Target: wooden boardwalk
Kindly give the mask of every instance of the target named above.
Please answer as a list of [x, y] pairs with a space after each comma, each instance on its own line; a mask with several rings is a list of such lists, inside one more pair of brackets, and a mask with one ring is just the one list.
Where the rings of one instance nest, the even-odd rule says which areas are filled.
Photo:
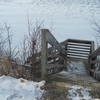
[[89, 83], [87, 84], [92, 83], [98, 83], [98, 81], [92, 77], [87, 74], [88, 75], [83, 75], [71, 73], [65, 72], [60, 72], [62, 73], [58, 73], [50, 76], [49, 79], [49, 80], [61, 82], [65, 82], [78, 83], [82, 83], [84, 84]]
[[[90, 75], [95, 78], [99, 80], [100, 78], [99, 67], [100, 59], [98, 59], [98, 57], [100, 54], [100, 48], [99, 48], [96, 50], [95, 51], [94, 45], [94, 41], [83, 40], [69, 39], [66, 40], [60, 43], [56, 40], [56, 39], [48, 29], [41, 29], [41, 50], [39, 54], [41, 55], [37, 62], [37, 65], [34, 71], [35, 75], [39, 76], [37, 75], [41, 74], [40, 75], [39, 77], [46, 80], [54, 74], [58, 77], [60, 75], [56, 74], [64, 70], [68, 71], [67, 66], [67, 64], [71, 62], [72, 61], [76, 61], [85, 62], [85, 66], [87, 71], [88, 72], [86, 76], [80, 76], [83, 78], [79, 78], [78, 75], [75, 75], [76, 78], [77, 76], [77, 79], [81, 79], [85, 80], [85, 78], [91, 79]], [[67, 78], [65, 79], [71, 79], [70, 75], [66, 75]], [[74, 76], [74, 75], [72, 76], [74, 80]], [[40, 63], [41, 61], [41, 65]]]

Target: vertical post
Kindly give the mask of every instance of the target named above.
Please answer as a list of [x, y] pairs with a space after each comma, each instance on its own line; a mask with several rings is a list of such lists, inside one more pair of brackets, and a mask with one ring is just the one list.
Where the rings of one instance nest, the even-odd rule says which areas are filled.
[[68, 54], [67, 56], [68, 48], [68, 40], [66, 40], [65, 44], [65, 48], [64, 48], [66, 52], [66, 56], [67, 60], [66, 58], [64, 61], [65, 70], [69, 71], [68, 70], [68, 66], [67, 68], [68, 64], [68, 58], [67, 58]]
[[41, 77], [42, 79], [46, 79], [47, 75], [47, 30], [45, 29], [41, 29], [41, 40], [42, 38], [41, 44], [42, 48], [41, 49]]
[[91, 44], [91, 53], [90, 51], [91, 55], [94, 51], [95, 49], [94, 41], [92, 41]]
[[94, 69], [95, 64], [90, 63], [94, 61], [95, 61], [96, 57], [92, 57], [91, 54], [93, 54], [93, 53], [95, 49], [94, 40], [93, 42], [92, 40], [91, 45], [90, 55], [88, 59], [89, 63], [88, 61], [89, 65], [89, 69], [91, 77], [93, 74], [94, 73], [90, 70]]

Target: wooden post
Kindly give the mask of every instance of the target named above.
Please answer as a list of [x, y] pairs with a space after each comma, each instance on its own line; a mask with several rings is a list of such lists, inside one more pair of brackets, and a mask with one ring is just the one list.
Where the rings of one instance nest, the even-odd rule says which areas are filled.
[[45, 29], [41, 29], [41, 40], [42, 38], [41, 44], [42, 48], [41, 49], [41, 77], [44, 81], [44, 78], [46, 81], [47, 73], [47, 30]]
[[94, 40], [93, 42], [92, 40], [91, 45], [91, 53], [90, 51], [91, 55], [95, 50]]

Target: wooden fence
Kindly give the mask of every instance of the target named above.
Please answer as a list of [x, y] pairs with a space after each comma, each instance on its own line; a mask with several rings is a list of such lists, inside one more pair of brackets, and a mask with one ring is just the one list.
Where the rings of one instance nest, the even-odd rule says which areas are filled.
[[[41, 75], [42, 79], [45, 79], [48, 74], [51, 74], [60, 72], [64, 67], [64, 63], [60, 63], [60, 61], [58, 61], [62, 58], [65, 58], [66, 56], [66, 52], [62, 47], [60, 44], [50, 32], [48, 29], [42, 29], [41, 32], [41, 40], [42, 38], [41, 45], [42, 49], [41, 50], [41, 73], [42, 71]], [[50, 48], [48, 53], [48, 44], [50, 44], [52, 46], [53, 50], [53, 53], [52, 51], [51, 53], [52, 49], [50, 51]]]
[[[93, 53], [94, 49], [94, 42], [92, 41], [82, 40], [68, 39], [60, 43], [56, 40], [54, 36], [52, 35], [48, 29], [42, 29], [41, 32], [42, 39], [41, 43], [42, 41], [41, 57], [41, 71], [42, 79], [45, 79], [48, 74], [58, 73], [58, 72], [62, 71], [65, 67], [67, 65], [65, 65], [68, 60], [80, 60], [78, 61], [86, 60], [88, 63], [88, 59], [89, 55]], [[48, 44], [52, 45], [51, 46], [48, 50]]]
[[93, 41], [81, 40], [69, 39], [65, 41], [61, 44], [63, 45], [64, 44], [65, 45], [65, 49], [67, 53], [67, 58], [73, 60], [82, 60], [80, 59], [84, 60], [88, 60], [89, 55], [94, 51], [94, 42]]
[[89, 68], [90, 66], [89, 70], [90, 69], [89, 71], [91, 76], [92, 76], [98, 80], [100, 80], [100, 47], [94, 51], [89, 57], [88, 62], [89, 60]]

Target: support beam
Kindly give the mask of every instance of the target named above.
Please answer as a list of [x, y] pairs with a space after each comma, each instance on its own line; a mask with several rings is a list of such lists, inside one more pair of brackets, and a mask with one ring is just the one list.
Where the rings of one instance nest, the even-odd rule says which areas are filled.
[[42, 46], [41, 51], [41, 66], [42, 70], [41, 77], [43, 79], [47, 79], [47, 53], [48, 43], [54, 47], [54, 48], [58, 50], [60, 54], [64, 57], [66, 57], [66, 52], [62, 47], [58, 41], [56, 39], [50, 32], [48, 29], [41, 29], [41, 40], [42, 38], [41, 43], [41, 48]]
[[42, 46], [41, 51], [41, 71], [42, 69], [41, 73], [41, 77], [44, 81], [44, 78], [46, 81], [47, 75], [47, 33], [46, 29], [42, 29], [41, 32], [41, 40], [42, 38], [41, 43], [41, 48]]
[[65, 50], [63, 49], [61, 45], [51, 33], [48, 29], [47, 31], [48, 36], [47, 39], [48, 43], [54, 47], [56, 48], [54, 49], [57, 49], [60, 53], [60, 55], [61, 53], [63, 57], [66, 57], [66, 53], [67, 54]]

